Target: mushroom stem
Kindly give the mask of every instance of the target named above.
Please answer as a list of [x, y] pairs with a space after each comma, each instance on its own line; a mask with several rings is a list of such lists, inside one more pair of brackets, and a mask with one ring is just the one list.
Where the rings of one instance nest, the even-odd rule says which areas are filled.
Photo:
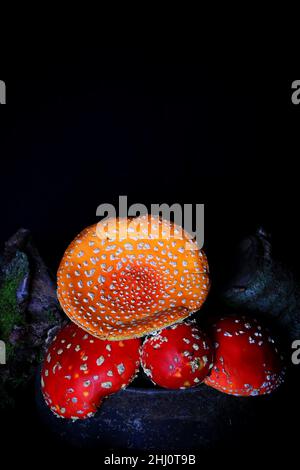
[[247, 237], [239, 244], [233, 263], [233, 273], [226, 281], [221, 289], [221, 298], [232, 307], [245, 308], [249, 311], [253, 311], [258, 312], [274, 320], [277, 325], [284, 333], [289, 341], [300, 338], [300, 285], [293, 272], [277, 260], [273, 258], [272, 251], [272, 247], [269, 236], [264, 230], [260, 228], [255, 235]]

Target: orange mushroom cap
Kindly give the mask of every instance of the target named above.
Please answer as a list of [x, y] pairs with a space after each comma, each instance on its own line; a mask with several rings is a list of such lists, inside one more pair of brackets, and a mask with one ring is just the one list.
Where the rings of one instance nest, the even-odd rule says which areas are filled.
[[58, 298], [63, 309], [72, 321], [91, 334], [102, 339], [118, 340], [139, 337], [173, 324], [184, 319], [201, 307], [207, 296], [209, 289], [208, 263], [204, 253], [181, 227], [154, 216], [141, 216], [133, 219], [122, 218], [106, 219], [83, 230], [68, 247], [62, 259], [58, 272]]

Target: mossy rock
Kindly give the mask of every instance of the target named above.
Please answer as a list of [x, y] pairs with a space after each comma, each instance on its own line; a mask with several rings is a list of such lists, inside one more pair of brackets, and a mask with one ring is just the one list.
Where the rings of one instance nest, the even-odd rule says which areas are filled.
[[7, 358], [8, 360], [12, 352], [13, 348], [9, 340], [12, 332], [15, 327], [24, 325], [26, 321], [24, 315], [24, 311], [23, 306], [25, 298], [24, 291], [26, 291], [26, 284], [28, 283], [29, 275], [29, 263], [26, 254], [21, 252], [17, 252], [14, 258], [2, 272], [0, 287], [0, 339], [5, 342]]
[[29, 230], [19, 229], [5, 244], [3, 254], [0, 258], [0, 338], [2, 342], [2, 357], [4, 345], [5, 351], [5, 364], [0, 363], [0, 408], [9, 409], [10, 405], [14, 405], [35, 374], [36, 369], [43, 359], [46, 350], [53, 337], [66, 319], [59, 306], [56, 295], [56, 282], [51, 276], [31, 238]]

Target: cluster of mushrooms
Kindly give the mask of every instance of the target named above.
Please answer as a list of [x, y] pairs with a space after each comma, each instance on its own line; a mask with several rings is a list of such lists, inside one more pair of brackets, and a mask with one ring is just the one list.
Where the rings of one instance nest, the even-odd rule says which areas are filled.
[[202, 382], [224, 393], [239, 396], [251, 396], [269, 394], [283, 382], [285, 371], [284, 362], [276, 342], [268, 330], [255, 319], [236, 315], [216, 318], [203, 332], [189, 316], [201, 308], [209, 292], [210, 282], [207, 258], [204, 253], [181, 227], [155, 216], [141, 216], [133, 219], [122, 218], [105, 220], [82, 231], [68, 247], [62, 259], [58, 272], [58, 298], [62, 308], [71, 321], [57, 334], [47, 352], [42, 369], [41, 385], [45, 402], [56, 416], [71, 419], [84, 419], [94, 415], [104, 398], [128, 386], [136, 376], [141, 366], [151, 381], [158, 386], [171, 389], [184, 389], [197, 386]]

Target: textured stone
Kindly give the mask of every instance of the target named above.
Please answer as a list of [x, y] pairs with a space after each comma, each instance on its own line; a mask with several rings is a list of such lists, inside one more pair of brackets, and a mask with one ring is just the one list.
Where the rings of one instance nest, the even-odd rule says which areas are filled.
[[57, 301], [55, 283], [33, 243], [29, 231], [21, 229], [6, 242], [3, 254], [0, 259], [0, 339], [5, 342], [6, 350], [6, 364], [0, 366], [0, 406], [5, 408], [9, 403], [13, 403], [15, 394], [32, 378], [47, 346], [56, 332], [62, 325], [65, 319]]

